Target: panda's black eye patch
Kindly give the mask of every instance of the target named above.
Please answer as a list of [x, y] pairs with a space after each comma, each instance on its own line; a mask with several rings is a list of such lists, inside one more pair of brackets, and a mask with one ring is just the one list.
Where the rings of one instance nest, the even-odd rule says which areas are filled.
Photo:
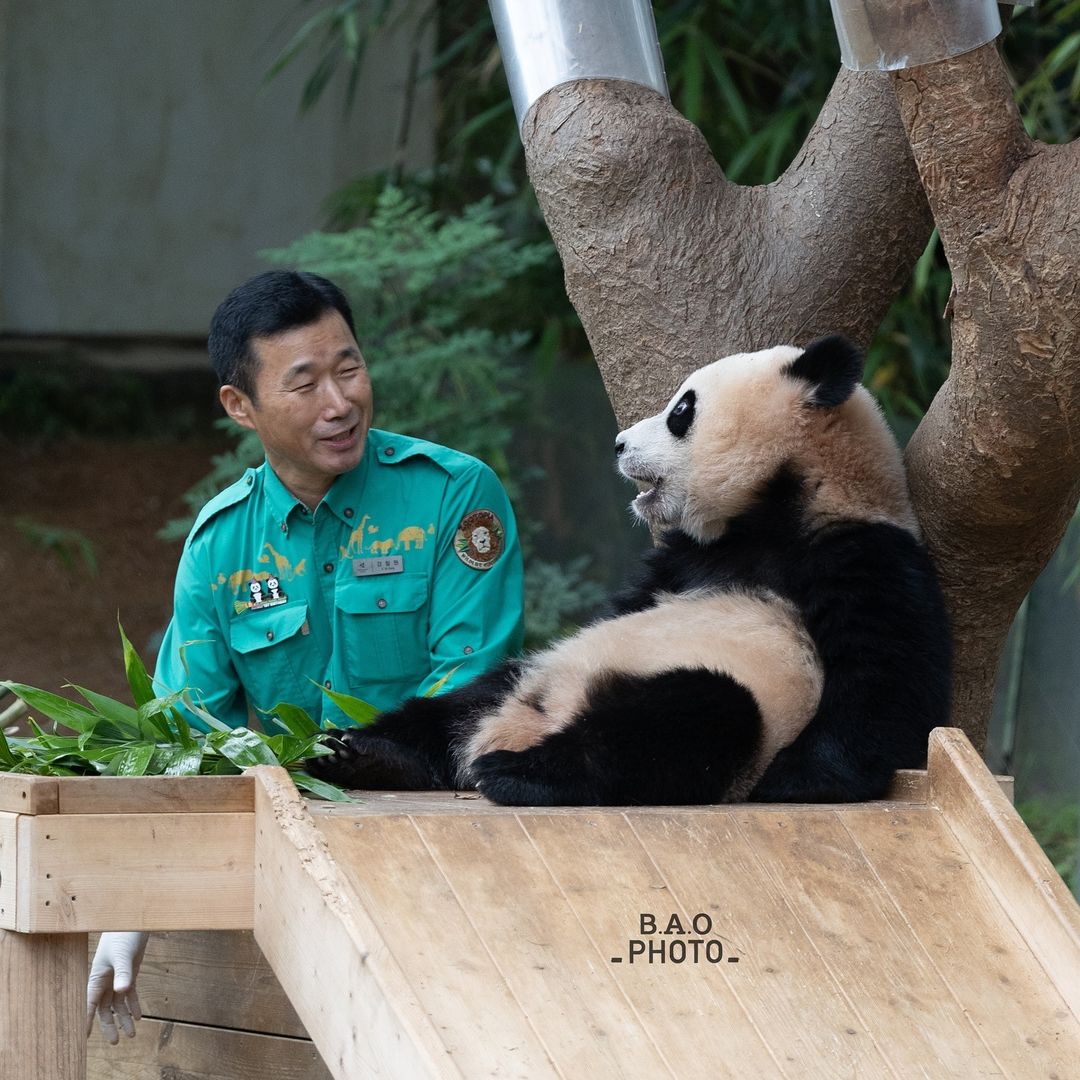
[[694, 420], [696, 397], [694, 390], [687, 390], [669, 412], [666, 420], [667, 426], [672, 435], [678, 438], [684, 437], [689, 430]]

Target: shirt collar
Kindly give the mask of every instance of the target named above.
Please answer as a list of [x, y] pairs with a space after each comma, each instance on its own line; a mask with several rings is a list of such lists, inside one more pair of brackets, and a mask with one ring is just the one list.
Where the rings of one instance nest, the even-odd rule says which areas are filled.
[[[351, 524], [355, 519], [374, 449], [369, 441], [362, 458], [354, 469], [337, 477], [321, 502], [346, 524]], [[287, 489], [268, 462], [264, 461], [262, 468], [263, 474], [263, 490], [270, 512], [279, 526], [286, 530], [290, 514], [295, 513], [310, 516], [305, 505]]]

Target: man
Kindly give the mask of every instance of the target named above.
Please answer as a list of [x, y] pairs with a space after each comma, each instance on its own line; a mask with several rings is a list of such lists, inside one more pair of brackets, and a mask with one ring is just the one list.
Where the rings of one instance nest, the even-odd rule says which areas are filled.
[[[220, 305], [211, 322], [208, 346], [225, 412], [242, 427], [257, 431], [267, 459], [203, 507], [187, 539], [176, 578], [174, 613], [158, 654], [154, 685], [163, 693], [188, 687], [201, 708], [234, 727], [286, 700], [340, 726], [349, 722], [323, 689], [361, 697], [382, 710], [431, 689], [461, 685], [522, 646], [522, 568], [516, 526], [507, 496], [492, 471], [474, 458], [428, 442], [372, 428], [372, 389], [347, 300], [335, 284], [315, 274], [271, 270], [238, 285]], [[108, 1041], [117, 1042], [117, 1023], [131, 1036], [139, 1012], [133, 984], [147, 936], [140, 934], [105, 934], [95, 957], [88, 990], [88, 1033], [96, 1010]]]

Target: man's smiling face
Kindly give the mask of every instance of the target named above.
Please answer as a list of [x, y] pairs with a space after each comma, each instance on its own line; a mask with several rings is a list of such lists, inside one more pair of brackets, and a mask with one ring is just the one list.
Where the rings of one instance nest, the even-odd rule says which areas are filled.
[[257, 432], [270, 464], [287, 489], [311, 507], [318, 503], [336, 477], [354, 468], [362, 459], [372, 418], [372, 389], [366, 366], [354, 336], [338, 311], [329, 309], [315, 322], [271, 336], [252, 339], [252, 348], [256, 358], [254, 393], [251, 397], [232, 385], [221, 387], [221, 401], [229, 415], [241, 425]]

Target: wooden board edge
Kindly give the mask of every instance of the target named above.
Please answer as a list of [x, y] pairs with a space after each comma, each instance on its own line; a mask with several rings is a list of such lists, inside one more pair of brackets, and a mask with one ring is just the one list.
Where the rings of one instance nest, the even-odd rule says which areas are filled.
[[334, 860], [326, 842], [285, 770], [265, 765], [251, 770], [256, 779], [255, 938], [335, 1079], [347, 1080], [367, 1074], [462, 1079], [460, 1072], [378, 930]]
[[960, 728], [937, 728], [931, 733], [928, 766], [931, 800], [945, 818], [957, 838], [1075, 1016], [1080, 1022], [1080, 906]]
[[254, 779], [245, 775], [221, 776], [76, 777], [61, 779], [58, 784], [58, 812], [62, 814], [183, 813], [254, 813]]
[[36, 815], [41, 814], [54, 814], [59, 812], [58, 778], [11, 773], [0, 773], [0, 812]]
[[[113, 814], [109, 815], [17, 815], [16, 930], [25, 933], [79, 933], [104, 930], [252, 929], [253, 898], [254, 814]], [[120, 899], [113, 903], [102, 896], [101, 878], [111, 870], [122, 882], [113, 889]], [[181, 843], [193, 832], [201, 858], [193, 865], [184, 864]], [[144, 914], [124, 913], [134, 894]], [[207, 876], [212, 872], [229, 887], [207, 887]], [[154, 861], [167, 867], [159, 880]]]
[[13, 931], [17, 929], [18, 901], [18, 823], [20, 815], [0, 812], [0, 929]]

